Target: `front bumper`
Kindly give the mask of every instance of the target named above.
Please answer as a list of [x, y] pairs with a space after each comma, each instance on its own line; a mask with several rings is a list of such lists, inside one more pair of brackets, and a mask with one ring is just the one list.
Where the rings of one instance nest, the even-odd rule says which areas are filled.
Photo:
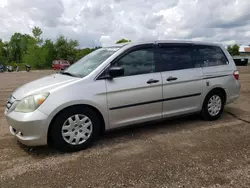
[[19, 141], [25, 145], [30, 146], [37, 146], [46, 145], [47, 143], [47, 134], [49, 125], [48, 122], [48, 116], [40, 111], [38, 110], [33, 111], [35, 112], [27, 113], [23, 113], [12, 111], [8, 112], [10, 111], [5, 110], [5, 116], [8, 123], [10, 127], [10, 130], [11, 134], [15, 136]]

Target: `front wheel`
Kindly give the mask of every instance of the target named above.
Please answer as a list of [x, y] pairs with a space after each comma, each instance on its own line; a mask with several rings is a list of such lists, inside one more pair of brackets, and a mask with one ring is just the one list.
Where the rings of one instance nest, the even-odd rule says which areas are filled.
[[55, 120], [51, 126], [50, 133], [51, 141], [55, 148], [61, 151], [67, 151], [65, 152], [71, 151], [69, 152], [78, 151], [84, 149], [90, 146], [97, 137], [99, 133], [100, 129], [100, 121], [96, 113], [92, 109], [88, 108], [77, 107], [73, 107], [64, 111], [57, 116]]
[[214, 91], [210, 93], [209, 93], [206, 97], [204, 101], [202, 111], [202, 115], [205, 120], [209, 120], [209, 121], [218, 119], [221, 115], [223, 113], [224, 107], [224, 98], [223, 94], [219, 91]]

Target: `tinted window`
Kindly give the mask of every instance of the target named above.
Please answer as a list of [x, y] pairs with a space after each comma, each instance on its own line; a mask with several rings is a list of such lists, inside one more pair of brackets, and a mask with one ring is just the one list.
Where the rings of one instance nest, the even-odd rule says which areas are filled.
[[212, 46], [196, 46], [194, 50], [195, 57], [194, 55], [195, 68], [196, 67], [205, 67], [212, 66], [223, 65], [227, 64], [227, 59], [220, 47]]
[[127, 54], [117, 61], [113, 66], [119, 66], [124, 68], [124, 76], [126, 76], [142, 74], [155, 72], [154, 54], [153, 49], [138, 49]]
[[63, 62], [61, 62], [61, 64], [66, 65], [70, 64], [69, 63], [65, 61]]
[[162, 71], [179, 70], [184, 69], [193, 68], [192, 55], [192, 47], [190, 46], [166, 46], [168, 47], [163, 47], [159, 48], [157, 57], [159, 62], [160, 62], [161, 68]]

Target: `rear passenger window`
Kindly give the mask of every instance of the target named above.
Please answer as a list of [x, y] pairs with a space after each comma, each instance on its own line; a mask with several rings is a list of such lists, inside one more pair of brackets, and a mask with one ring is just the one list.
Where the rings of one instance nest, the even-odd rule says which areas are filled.
[[212, 46], [196, 46], [194, 50], [194, 59], [195, 67], [205, 67], [214, 66], [223, 65], [227, 64], [227, 59], [224, 53], [221, 49], [220, 47]]
[[160, 64], [162, 72], [163, 71], [177, 70], [193, 68], [192, 53], [192, 47], [190, 46], [166, 46], [168, 47], [163, 47], [159, 48], [159, 50], [157, 54], [158, 61]]

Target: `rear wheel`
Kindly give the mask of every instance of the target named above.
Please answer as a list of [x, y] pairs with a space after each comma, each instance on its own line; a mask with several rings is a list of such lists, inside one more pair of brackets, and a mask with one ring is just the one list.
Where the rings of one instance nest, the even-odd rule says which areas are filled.
[[209, 120], [209, 121], [218, 119], [221, 115], [223, 113], [224, 107], [224, 98], [223, 94], [219, 91], [211, 91], [206, 97], [204, 101], [202, 111], [202, 115], [205, 120]]
[[97, 137], [99, 133], [100, 129], [100, 121], [97, 115], [93, 110], [89, 108], [79, 107], [74, 107], [66, 110], [59, 114], [54, 121], [50, 130], [50, 135], [51, 141], [55, 148], [61, 151], [78, 151], [86, 148], [90, 146]]

